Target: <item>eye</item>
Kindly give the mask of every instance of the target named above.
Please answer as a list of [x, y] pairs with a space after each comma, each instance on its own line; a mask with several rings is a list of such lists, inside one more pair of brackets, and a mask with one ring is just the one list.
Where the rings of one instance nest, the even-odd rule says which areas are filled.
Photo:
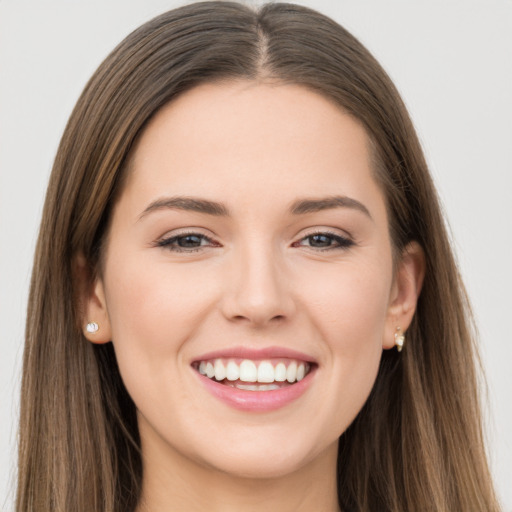
[[308, 247], [319, 250], [344, 249], [348, 248], [354, 245], [354, 242], [348, 238], [331, 232], [317, 232], [304, 237], [293, 245], [295, 246]]
[[204, 234], [198, 233], [183, 233], [181, 234], [162, 239], [156, 242], [157, 246], [166, 248], [172, 251], [179, 252], [195, 252], [200, 250], [205, 247], [219, 246], [218, 244]]

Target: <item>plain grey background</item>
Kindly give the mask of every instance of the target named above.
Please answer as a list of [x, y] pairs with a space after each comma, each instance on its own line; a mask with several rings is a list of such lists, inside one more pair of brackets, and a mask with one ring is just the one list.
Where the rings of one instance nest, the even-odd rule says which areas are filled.
[[[512, 510], [512, 336], [512, 0], [297, 0], [334, 18], [357, 36], [383, 64], [405, 99], [418, 131], [442, 199], [453, 236], [453, 242], [470, 295], [481, 334], [481, 351], [489, 389], [485, 412], [490, 458], [497, 487], [506, 511]], [[13, 510], [17, 416], [25, 312], [33, 253], [45, 189], [58, 142], [71, 110], [88, 78], [107, 53], [131, 30], [161, 12], [185, 3], [171, 0], [50, 0], [46, 1], [0, 0], [0, 335], [2, 354], [0, 361], [0, 509]]]

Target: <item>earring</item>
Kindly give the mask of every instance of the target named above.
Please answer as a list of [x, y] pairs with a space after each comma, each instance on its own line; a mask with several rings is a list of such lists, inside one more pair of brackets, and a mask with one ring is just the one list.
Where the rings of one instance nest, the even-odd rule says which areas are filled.
[[395, 343], [398, 352], [402, 351], [405, 340], [405, 336], [403, 332], [402, 331], [401, 327], [397, 327], [396, 331], [394, 335]]
[[86, 326], [86, 331], [89, 333], [93, 334], [97, 332], [99, 328], [99, 325], [95, 322], [89, 322]]

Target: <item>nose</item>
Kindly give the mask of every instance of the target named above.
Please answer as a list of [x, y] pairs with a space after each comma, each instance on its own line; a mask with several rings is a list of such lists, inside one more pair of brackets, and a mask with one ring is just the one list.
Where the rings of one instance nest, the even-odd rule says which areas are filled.
[[224, 283], [225, 289], [222, 305], [223, 314], [229, 321], [243, 323], [253, 327], [260, 327], [283, 322], [290, 318], [295, 311], [295, 303], [291, 292], [292, 284], [288, 278], [282, 256], [275, 253], [270, 247], [265, 249], [257, 248], [247, 249], [235, 255], [227, 268]]

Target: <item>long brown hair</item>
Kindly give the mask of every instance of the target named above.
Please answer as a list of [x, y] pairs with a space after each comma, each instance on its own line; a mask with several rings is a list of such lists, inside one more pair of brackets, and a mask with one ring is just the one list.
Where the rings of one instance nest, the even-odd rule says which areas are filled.
[[334, 21], [310, 9], [289, 4], [268, 4], [256, 11], [235, 2], [201, 2], [170, 11], [150, 21], [128, 36], [105, 60], [84, 89], [64, 132], [48, 187], [31, 284], [23, 368], [19, 449], [19, 472], [17, 511], [133, 512], [141, 494], [142, 468], [135, 408], [122, 383], [111, 344], [97, 346], [85, 340], [73, 269], [76, 254], [84, 254], [92, 275], [98, 271], [112, 207], [119, 193], [131, 148], [152, 116], [173, 98], [200, 83], [233, 79], [264, 80], [300, 84], [329, 98], [364, 124], [372, 142], [376, 175], [387, 200], [392, 241], [397, 252], [413, 239], [423, 247], [426, 259], [426, 278], [404, 352], [384, 351], [374, 389], [356, 419], [340, 439], [338, 462], [338, 497], [342, 510], [381, 511], [498, 511], [484, 450], [477, 390], [476, 353], [470, 312], [443, 222], [438, 201], [414, 128], [398, 93], [383, 69], [360, 43]]

